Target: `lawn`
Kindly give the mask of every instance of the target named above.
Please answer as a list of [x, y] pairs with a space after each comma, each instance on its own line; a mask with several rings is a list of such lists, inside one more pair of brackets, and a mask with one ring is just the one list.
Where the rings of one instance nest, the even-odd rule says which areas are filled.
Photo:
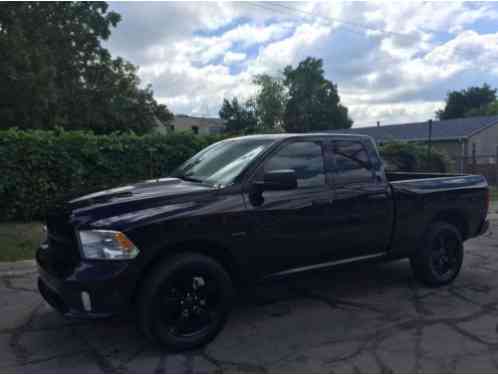
[[492, 201], [498, 201], [498, 188], [494, 186], [490, 186], [490, 197]]
[[29, 259], [33, 259], [36, 250], [43, 236], [42, 224], [38, 222], [22, 223], [10, 223], [0, 223], [0, 262], [5, 261], [13, 261]]

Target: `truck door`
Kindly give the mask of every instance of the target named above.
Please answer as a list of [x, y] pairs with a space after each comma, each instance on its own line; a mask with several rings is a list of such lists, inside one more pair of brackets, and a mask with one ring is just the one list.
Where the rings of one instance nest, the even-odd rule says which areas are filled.
[[341, 258], [348, 258], [386, 252], [390, 239], [394, 210], [389, 185], [386, 180], [379, 161], [371, 159], [378, 157], [373, 153], [369, 153], [365, 143], [360, 140], [334, 140], [331, 145], [334, 170], [333, 176], [334, 200], [331, 209], [331, 215], [336, 234], [334, 250], [339, 253]]
[[291, 169], [296, 172], [298, 185], [296, 189], [281, 191], [264, 191], [260, 200], [251, 199], [250, 192], [245, 192], [245, 199], [250, 219], [251, 227], [247, 244], [250, 248], [246, 250], [251, 256], [251, 262], [259, 272], [265, 274], [274, 273], [311, 264], [319, 263], [324, 250], [329, 247], [331, 230], [329, 218], [332, 196], [332, 190], [328, 180], [324, 162], [323, 142], [305, 139], [286, 142], [263, 162], [251, 180], [255, 181], [262, 179], [264, 173], [274, 170]]

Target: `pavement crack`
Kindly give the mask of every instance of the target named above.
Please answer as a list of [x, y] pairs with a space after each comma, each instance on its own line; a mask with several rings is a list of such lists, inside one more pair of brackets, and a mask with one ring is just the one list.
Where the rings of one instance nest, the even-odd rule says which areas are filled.
[[492, 349], [498, 349], [498, 344], [489, 342], [485, 340], [484, 340], [478, 336], [467, 331], [467, 330], [463, 329], [456, 324], [452, 323], [446, 323], [446, 325], [461, 335], [464, 336], [474, 342], [484, 345], [489, 348]]
[[1, 279], [5, 288], [9, 290], [20, 292], [18, 291], [34, 293], [38, 294], [38, 292], [34, 287], [33, 289], [22, 287], [14, 286], [12, 283], [12, 277], [4, 276], [0, 278]]
[[415, 336], [414, 354], [415, 362], [415, 367], [414, 372], [416, 373], [420, 373], [422, 369], [422, 361], [423, 353], [422, 344], [422, 340], [424, 328], [422, 325], [416, 327]]
[[21, 339], [24, 333], [28, 331], [36, 315], [39, 310], [44, 304], [44, 302], [40, 302], [39, 304], [35, 306], [28, 316], [25, 322], [18, 327], [13, 330], [10, 337], [9, 344], [16, 357], [17, 361], [23, 364], [27, 362], [30, 354], [27, 348], [21, 343]]
[[370, 342], [366, 341], [357, 348], [350, 353], [342, 356], [335, 357], [335, 358], [328, 359], [324, 362], [327, 364], [333, 364], [339, 362], [350, 360], [351, 360], [361, 354], [367, 347], [369, 343]]
[[251, 373], [269, 373], [265, 366], [260, 365], [256, 365], [249, 363], [241, 362], [237, 362], [222, 360], [217, 359], [205, 352], [201, 352], [201, 356], [216, 367], [219, 371], [221, 373], [227, 372], [232, 373], [238, 372]]
[[426, 308], [423, 302], [423, 298], [427, 297], [428, 295], [432, 295], [432, 293], [424, 294], [426, 295], [421, 296], [418, 294], [419, 290], [415, 283], [412, 283], [410, 289], [412, 293], [411, 298], [415, 311], [420, 315], [429, 316], [433, 315], [433, 314], [430, 310]]
[[55, 355], [36, 359], [34, 360], [29, 360], [24, 362], [23, 365], [29, 365], [38, 364], [50, 361], [56, 359], [68, 358], [75, 357], [79, 356], [79, 355], [87, 353], [86, 351], [76, 351], [78, 352], [74, 352], [68, 353]]
[[304, 298], [313, 299], [327, 304], [333, 309], [344, 309], [344, 307], [350, 307], [355, 308], [361, 310], [366, 310], [382, 315], [386, 315], [386, 313], [380, 309], [376, 307], [366, 303], [345, 300], [331, 297], [327, 296], [308, 290], [300, 288], [294, 287], [293, 290], [294, 292]]
[[101, 354], [83, 335], [79, 335], [74, 327], [71, 327], [71, 331], [75, 337], [79, 339], [87, 349], [88, 353], [95, 362], [100, 369], [101, 370], [106, 373], [117, 373], [124, 372], [121, 367], [116, 367], [107, 359], [105, 355]]
[[455, 287], [452, 287], [448, 288], [449, 293], [455, 297], [461, 300], [479, 307], [483, 309], [490, 310], [496, 310], [496, 303], [489, 304], [485, 305], [478, 302], [460, 293], [459, 288]]

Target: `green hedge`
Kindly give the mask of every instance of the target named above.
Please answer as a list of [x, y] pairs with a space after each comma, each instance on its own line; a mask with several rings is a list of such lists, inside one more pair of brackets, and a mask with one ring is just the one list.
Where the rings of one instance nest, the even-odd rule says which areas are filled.
[[186, 134], [159, 135], [153, 134], [142, 136], [131, 134], [96, 135], [87, 132], [43, 131], [24, 131], [13, 129], [0, 132], [0, 220], [29, 220], [42, 218], [48, 208], [62, 201], [68, 197], [132, 182], [166, 175], [181, 163], [196, 152], [217, 139], [213, 137], [203, 137]]
[[379, 152], [386, 166], [387, 170], [395, 171], [418, 172], [439, 172], [444, 173], [449, 171], [450, 161], [449, 157], [444, 153], [432, 148], [430, 157], [428, 157], [427, 145], [423, 144], [400, 142], [392, 141], [379, 146]]

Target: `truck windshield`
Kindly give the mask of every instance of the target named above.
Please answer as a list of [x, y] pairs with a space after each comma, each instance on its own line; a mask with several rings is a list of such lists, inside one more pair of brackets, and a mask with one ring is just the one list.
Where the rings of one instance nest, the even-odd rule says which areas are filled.
[[198, 153], [181, 165], [178, 169], [173, 172], [172, 176], [191, 181], [207, 183], [218, 186], [225, 186], [231, 183], [255, 157], [268, 148], [273, 141], [269, 139], [236, 139], [221, 141], [209, 146]]

